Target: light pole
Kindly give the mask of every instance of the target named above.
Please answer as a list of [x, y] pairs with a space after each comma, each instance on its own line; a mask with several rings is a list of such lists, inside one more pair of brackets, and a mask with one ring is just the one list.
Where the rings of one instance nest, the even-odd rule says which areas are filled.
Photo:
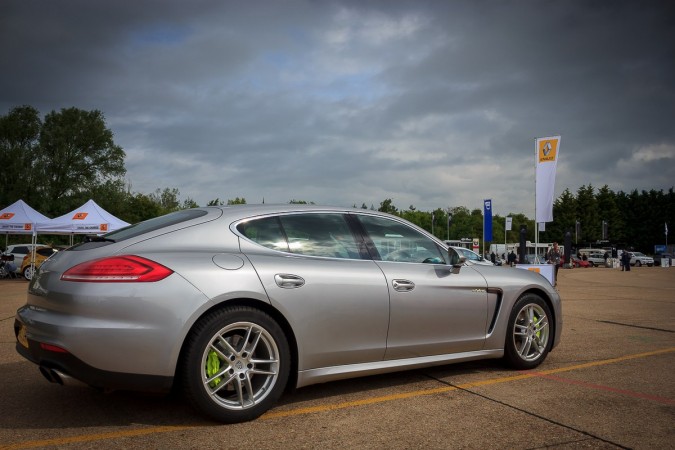
[[452, 218], [452, 214], [449, 210], [448, 212], [447, 229], [447, 240], [449, 240], [449, 231]]

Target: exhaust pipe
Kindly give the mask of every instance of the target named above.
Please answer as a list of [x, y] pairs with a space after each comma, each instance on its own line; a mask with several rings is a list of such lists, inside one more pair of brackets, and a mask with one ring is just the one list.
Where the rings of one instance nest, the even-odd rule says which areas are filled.
[[76, 379], [69, 376], [55, 369], [50, 368], [45, 366], [40, 366], [39, 369], [42, 374], [49, 382], [58, 384], [64, 386], [85, 386], [85, 384]]

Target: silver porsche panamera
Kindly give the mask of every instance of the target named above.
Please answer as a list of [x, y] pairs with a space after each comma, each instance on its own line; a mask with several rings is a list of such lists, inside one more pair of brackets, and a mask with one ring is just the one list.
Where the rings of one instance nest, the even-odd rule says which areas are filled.
[[500, 358], [516, 369], [536, 368], [560, 341], [562, 322], [560, 297], [544, 277], [529, 271], [463, 264], [463, 258], [425, 231], [397, 217], [372, 211], [303, 205], [244, 205], [228, 207], [207, 207], [181, 211], [127, 227], [62, 251], [43, 263], [29, 284], [27, 304], [17, 311], [15, 326], [18, 353], [36, 364], [50, 381], [65, 384], [76, 381], [101, 389], [168, 391], [176, 384], [199, 411], [222, 422], [237, 422], [254, 419], [272, 407], [287, 387], [299, 387], [338, 379], [487, 358]]

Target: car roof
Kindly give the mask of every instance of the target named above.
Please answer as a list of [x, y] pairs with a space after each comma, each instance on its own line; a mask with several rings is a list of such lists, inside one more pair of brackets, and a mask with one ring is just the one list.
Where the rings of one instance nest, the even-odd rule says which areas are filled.
[[360, 213], [368, 213], [378, 215], [389, 215], [379, 211], [331, 206], [327, 206], [303, 204], [262, 204], [250, 205], [234, 205], [210, 207], [198, 208], [202, 209], [217, 208], [222, 210], [223, 215], [234, 219], [260, 215], [299, 212], [331, 212]]

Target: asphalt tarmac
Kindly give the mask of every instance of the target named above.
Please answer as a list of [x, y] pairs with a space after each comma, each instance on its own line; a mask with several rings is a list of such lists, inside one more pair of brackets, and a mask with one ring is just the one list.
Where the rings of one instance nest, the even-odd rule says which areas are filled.
[[223, 425], [207, 421], [176, 396], [160, 397], [123, 392], [105, 394], [89, 388], [63, 387], [46, 382], [36, 367], [16, 354], [13, 327], [15, 310], [24, 303], [27, 283], [21, 280], [0, 280], [0, 449], [49, 448], [103, 448], [280, 449], [349, 448], [402, 449], [422, 448], [443, 449], [465, 448], [488, 449], [675, 448], [675, 268], [643, 267], [626, 272], [604, 268], [560, 270], [558, 288], [563, 299], [564, 326], [562, 342], [535, 371], [515, 372], [504, 368], [499, 361], [474, 362], [310, 386], [284, 396], [278, 405], [256, 421], [233, 425]]

